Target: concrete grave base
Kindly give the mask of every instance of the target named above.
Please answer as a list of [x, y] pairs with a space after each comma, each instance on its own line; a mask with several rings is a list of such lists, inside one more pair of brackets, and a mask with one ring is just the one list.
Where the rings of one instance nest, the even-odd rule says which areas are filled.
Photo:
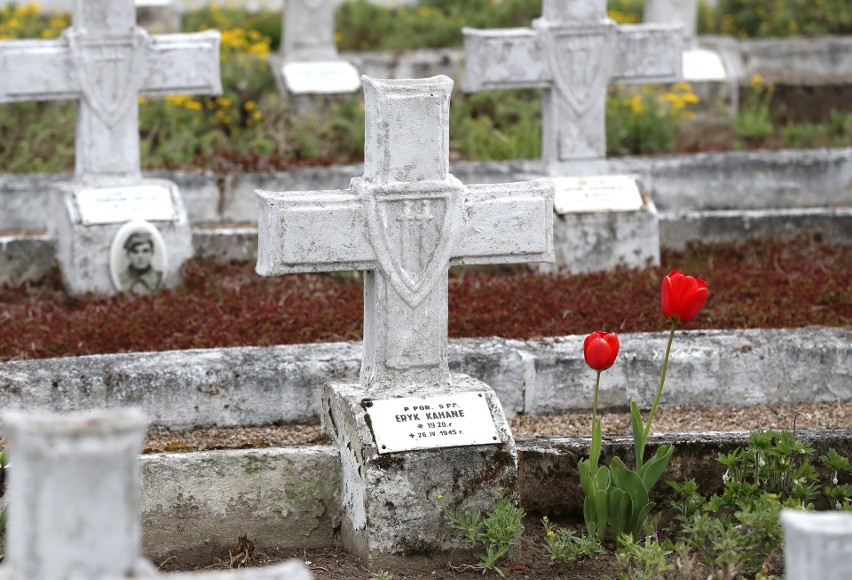
[[[59, 205], [52, 213], [54, 220], [51, 225], [57, 245], [57, 258], [62, 274], [63, 283], [70, 293], [81, 294], [90, 292], [111, 295], [118, 292], [110, 278], [110, 252], [114, 237], [124, 223], [113, 223], [84, 225], [80, 210], [74, 195], [90, 186], [76, 182], [56, 185], [55, 199]], [[180, 269], [183, 263], [193, 256], [192, 234], [188, 218], [177, 185], [171, 181], [156, 179], [145, 179], [116, 185], [165, 187], [169, 189], [176, 216], [175, 221], [151, 221], [163, 238], [168, 257], [168, 267], [163, 276], [163, 287], [174, 288], [181, 282]]]
[[659, 216], [654, 204], [646, 196], [643, 208], [637, 211], [619, 211], [554, 214], [554, 247], [556, 259], [555, 263], [542, 263], [537, 266], [542, 272], [555, 272], [561, 269], [571, 273], [581, 273], [597, 271], [609, 271], [618, 266], [633, 268], [642, 268], [660, 263], [660, 245]]
[[[465, 375], [455, 374], [451, 385], [394, 387], [379, 391], [366, 389], [359, 384], [329, 384], [324, 388], [322, 418], [323, 428], [333, 439], [339, 449], [342, 468], [342, 514], [341, 537], [344, 546], [370, 566], [383, 565], [403, 557], [409, 562], [421, 558], [430, 565], [462, 547], [462, 537], [454, 531], [442, 511], [439, 495], [451, 510], [489, 510], [497, 499], [499, 488], [506, 490], [507, 496], [517, 500], [518, 458], [516, 446], [498, 398], [492, 389], [480, 381]], [[498, 444], [428, 449], [379, 454], [368, 410], [373, 400], [412, 397], [452, 396], [469, 392], [484, 393], [499, 439]]]

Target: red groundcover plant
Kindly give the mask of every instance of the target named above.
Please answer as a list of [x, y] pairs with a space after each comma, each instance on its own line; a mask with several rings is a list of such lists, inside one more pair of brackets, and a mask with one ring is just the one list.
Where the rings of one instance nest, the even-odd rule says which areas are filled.
[[649, 500], [649, 493], [666, 468], [673, 452], [672, 445], [662, 445], [646, 463], [644, 459], [645, 446], [664, 385], [673, 337], [679, 323], [693, 320], [707, 300], [708, 290], [706, 281], [673, 270], [663, 280], [661, 292], [662, 314], [672, 322], [659, 385], [646, 423], [644, 423], [635, 400], [630, 400], [631, 423], [634, 442], [635, 470], [629, 469], [619, 457], [614, 457], [609, 467], [598, 465], [602, 443], [601, 422], [597, 418], [598, 392], [601, 372], [614, 365], [619, 349], [619, 340], [615, 334], [598, 331], [592, 333], [584, 340], [584, 358], [587, 364], [597, 372], [593, 401], [592, 438], [589, 458], [580, 461], [578, 465], [581, 483], [585, 496], [583, 509], [585, 522], [589, 535], [602, 540], [608, 523], [615, 539], [624, 534], [638, 536], [643, 525], [655, 504]]

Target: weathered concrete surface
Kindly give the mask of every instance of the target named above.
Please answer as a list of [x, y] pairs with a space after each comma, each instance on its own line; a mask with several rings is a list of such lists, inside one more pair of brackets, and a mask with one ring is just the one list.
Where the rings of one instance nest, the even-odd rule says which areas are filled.
[[[158, 562], [172, 556], [187, 564], [208, 561], [236, 544], [237, 536], [245, 534], [257, 541], [259, 547], [323, 547], [339, 545], [340, 505], [340, 463], [335, 445], [306, 447], [145, 455], [141, 456], [143, 543], [145, 554]], [[545, 514], [581, 514], [583, 497], [576, 465], [588, 450], [589, 438], [536, 438], [518, 440], [521, 504], [529, 512]], [[717, 454], [747, 444], [748, 432], [651, 435], [647, 450], [652, 451], [664, 443], [677, 446], [663, 479], [694, 478], [705, 495], [721, 490], [724, 467], [716, 461]], [[831, 448], [848, 457], [852, 454], [852, 429], [824, 431], [799, 431], [797, 436], [810, 442], [819, 456]], [[630, 437], [605, 437], [601, 461], [607, 463], [616, 454], [631, 465], [633, 449]], [[673, 498], [670, 488], [662, 483], [655, 487], [652, 498], [661, 503]]]
[[[780, 209], [841, 206], [852, 203], [852, 148], [713, 153], [648, 157], [610, 158], [597, 165], [584, 167], [606, 174], [630, 174], [636, 176], [661, 213], [671, 211], [737, 209]], [[218, 177], [211, 173], [153, 172], [145, 176], [172, 180], [180, 187], [189, 218], [193, 224], [234, 223], [257, 222], [257, 211], [254, 191], [258, 189], [277, 191], [317, 191], [347, 188], [352, 178], [364, 172], [359, 164], [327, 167], [315, 167], [275, 173], [245, 174]], [[28, 175], [0, 175], [0, 230], [22, 228], [37, 229], [47, 227], [43, 209], [49, 203], [49, 185], [70, 176]], [[536, 161], [515, 160], [502, 162], [458, 162], [451, 165], [451, 172], [464, 183], [501, 183], [526, 180], [546, 174], [542, 164]]]
[[5, 408], [48, 409], [58, 411], [137, 406], [144, 410], [152, 424], [183, 428], [204, 425], [268, 424], [278, 422], [315, 421], [320, 404], [321, 387], [328, 380], [344, 380], [357, 375], [361, 350], [360, 345], [337, 343], [304, 347], [275, 347], [271, 350], [247, 348], [150, 353], [53, 359], [40, 362], [11, 362], [3, 366], [0, 390], [8, 405], [0, 405]]
[[785, 573], [787, 578], [805, 578], [841, 580], [849, 577], [849, 563], [852, 556], [852, 513], [842, 512], [831, 512], [815, 513], [790, 509], [782, 509], [780, 516], [784, 534], [784, 547]]
[[632, 173], [638, 175], [644, 190], [650, 194], [661, 213], [671, 210], [778, 209], [836, 206], [852, 203], [852, 148], [830, 149], [707, 153], [691, 155], [672, 155], [642, 158], [609, 158], [604, 168], [607, 173]]
[[56, 240], [51, 235], [44, 233], [37, 233], [31, 236], [12, 235], [8, 236], [0, 236], [0, 285], [18, 286], [27, 282], [39, 280], [47, 274], [56, 262]]
[[813, 208], [770, 210], [722, 210], [671, 212], [660, 215], [660, 238], [666, 248], [680, 250], [685, 248], [690, 241], [701, 241], [707, 243], [739, 242], [759, 238], [790, 239], [809, 237], [831, 245], [852, 245], [852, 208], [840, 207], [836, 208]]
[[760, 74], [767, 82], [820, 80], [831, 82], [852, 80], [852, 36], [826, 36], [814, 38], [796, 37], [787, 38], [739, 40], [729, 37], [708, 35], [699, 37], [699, 44], [703, 47], [725, 53], [733, 67], [735, 76], [742, 81], [748, 81], [753, 74]]
[[[362, 347], [357, 342], [107, 355], [0, 363], [0, 407], [65, 411], [135, 405], [144, 409], [152, 424], [178, 428], [211, 425], [255, 425], [282, 422], [312, 422], [318, 419], [322, 386], [328, 381], [351, 382], [358, 378]], [[662, 405], [724, 406], [852, 400], [852, 328], [806, 328], [795, 330], [678, 331], [674, 343]], [[537, 340], [467, 339], [450, 341], [448, 355], [450, 369], [482, 380], [496, 391], [506, 414], [548, 414], [591, 407], [593, 374], [583, 362], [581, 335]], [[649, 408], [659, 378], [667, 333], [621, 334], [621, 351], [617, 365], [602, 375], [600, 395], [602, 407], [623, 407], [630, 396], [635, 397], [641, 408]]]
[[[328, 384], [324, 390], [322, 419], [324, 431], [330, 435], [340, 450], [342, 523], [340, 532], [343, 546], [373, 567], [390, 565], [399, 559], [422, 558], [432, 561], [441, 560], [463, 547], [461, 538], [452, 533], [452, 527], [439, 508], [437, 496], [444, 496], [450, 510], [485, 511], [497, 501], [499, 489], [508, 490], [511, 498], [518, 486], [518, 462], [516, 446], [499, 401], [489, 386], [471, 377], [455, 374], [450, 385], [409, 384], [386, 388], [379, 393], [361, 384]], [[492, 444], [421, 449], [381, 454], [374, 437], [369, 407], [363, 401], [374, 396], [383, 399], [414, 397], [420, 400], [458, 395], [462, 393], [473, 393], [485, 397], [497, 440]]]
[[143, 530], [142, 540], [144, 554], [158, 562], [177, 555], [184, 564], [207, 564], [236, 546], [239, 536], [248, 535], [260, 549], [267, 547], [286, 549], [330, 546], [337, 542], [337, 530], [340, 525], [340, 463], [337, 450], [330, 446], [142, 455], [141, 460], [142, 490], [141, 510]]
[[660, 242], [659, 215], [653, 202], [645, 198], [642, 208], [635, 211], [570, 212], [564, 214], [554, 213], [553, 240], [556, 262], [538, 265], [538, 270], [545, 272], [563, 271], [577, 273], [614, 270], [618, 266], [630, 268], [641, 268], [660, 264]]
[[[660, 212], [660, 246], [678, 249], [691, 240], [742, 242], [759, 234], [786, 237], [801, 234], [840, 244], [852, 244], [852, 231], [848, 226], [848, 209], [852, 202], [852, 148], [823, 150], [767, 152], [738, 152], [675, 156], [609, 159], [593, 169], [603, 173], [623, 173], [635, 175]], [[151, 173], [151, 177], [172, 179], [180, 186], [194, 230], [192, 243], [199, 255], [223, 259], [253, 259], [256, 255], [256, 189], [317, 191], [343, 188], [363, 169], [358, 165], [311, 168], [285, 172], [218, 177], [210, 173], [163, 172]], [[51, 184], [64, 176], [0, 176], [0, 230], [43, 229], [46, 225], [42, 208], [52, 201], [48, 193]], [[7, 234], [0, 243], [0, 284], [18, 284], [39, 278], [53, 266], [52, 242], [41, 233], [29, 236]], [[505, 162], [466, 162], [453, 164], [453, 174], [464, 183], [502, 183], [533, 178], [544, 173], [540, 162], [517, 160]], [[560, 221], [554, 221], [559, 236]]]
[[144, 416], [136, 408], [69, 415], [36, 414], [5, 410], [3, 414], [4, 431], [10, 450], [9, 487], [7, 497], [10, 512], [15, 514], [9, 522], [7, 558], [0, 574], [6, 580], [51, 580], [59, 578], [89, 578], [93, 580], [134, 577], [149, 578], [152, 570], [149, 563], [140, 559], [141, 529], [138, 516], [140, 491], [138, 456], [147, 426]]
[[[823, 402], [852, 399], [852, 329], [806, 328], [794, 331], [778, 330], [746, 330], [678, 331], [673, 343], [661, 404], [699, 407], [708, 405], [741, 406], [776, 403]], [[552, 414], [568, 409], [591, 409], [593, 395], [592, 376], [582, 357], [581, 336], [543, 340], [531, 353], [535, 358], [535, 383], [526, 385], [525, 412], [529, 414]], [[602, 407], [623, 406], [633, 397], [641, 408], [650, 409], [659, 379], [668, 333], [622, 334], [619, 358], [615, 365], [601, 376], [599, 399]]]

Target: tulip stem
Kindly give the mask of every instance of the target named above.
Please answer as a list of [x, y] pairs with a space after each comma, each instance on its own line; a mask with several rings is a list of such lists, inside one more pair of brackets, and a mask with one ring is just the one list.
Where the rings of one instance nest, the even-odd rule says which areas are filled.
[[593, 432], [596, 420], [598, 401], [598, 395], [601, 372], [603, 371], [597, 370], [596, 382], [594, 392], [593, 410], [592, 425], [592, 430]]
[[665, 381], [670, 352], [671, 347], [675, 331], [677, 327], [677, 320], [673, 319], [670, 334], [668, 340], [660, 382], [649, 416], [644, 432], [644, 441], [646, 442], [649, 435], [652, 422], [654, 416], [662, 393]]

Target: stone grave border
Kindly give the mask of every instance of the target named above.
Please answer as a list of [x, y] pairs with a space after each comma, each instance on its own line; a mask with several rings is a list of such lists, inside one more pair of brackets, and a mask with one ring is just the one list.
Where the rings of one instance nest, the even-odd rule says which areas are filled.
[[[659, 212], [661, 246], [681, 250], [691, 239], [711, 242], [740, 241], [767, 235], [786, 237], [819, 234], [826, 243], [852, 245], [852, 148], [792, 151], [712, 153], [650, 157], [614, 158], [606, 161], [603, 170], [611, 174], [632, 174], [638, 176], [642, 189], [650, 194]], [[324, 168], [311, 168], [273, 173], [250, 173], [221, 176], [208, 172], [150, 172], [147, 177], [169, 179], [179, 184], [193, 229], [193, 239], [196, 255], [227, 261], [255, 259], [257, 246], [256, 209], [253, 190], [324, 190], [344, 187], [363, 170], [360, 165], [343, 165]], [[47, 203], [49, 187], [67, 175], [0, 175], [0, 196], [5, 210], [0, 217], [0, 284], [17, 284], [43, 276], [52, 267], [56, 242], [45, 234], [41, 208]], [[452, 164], [451, 172], [465, 183], [497, 183], [527, 179], [544, 173], [540, 162], [522, 160], [498, 162], [464, 162]], [[553, 227], [560, 229], [560, 219], [556, 218]]]
[[[318, 421], [323, 384], [357, 379], [362, 349], [360, 343], [323, 343], [264, 347], [251, 347], [86, 356], [0, 363], [0, 408], [22, 408], [58, 412], [130, 406], [140, 406], [152, 424], [175, 429], [210, 426], [241, 426]], [[741, 406], [786, 403], [852, 401], [852, 328], [811, 327], [799, 329], [682, 331], [673, 347], [667, 388], [662, 403], [667, 406]], [[465, 373], [493, 386], [507, 416], [551, 414], [592, 407], [589, 373], [582, 356], [582, 335], [534, 340], [511, 340], [488, 338], [450, 340], [448, 354], [451, 371]], [[622, 333], [621, 362], [602, 378], [600, 404], [602, 408], [622, 406], [632, 396], [642, 408], [649, 408], [660, 373], [660, 353], [665, 351], [666, 333]]]
[[[239, 535], [247, 534], [260, 547], [274, 547], [290, 557], [302, 549], [341, 546], [337, 531], [341, 523], [340, 464], [337, 448], [331, 445], [241, 450], [149, 454], [141, 456], [143, 553], [157, 562], [171, 557], [213, 560], [233, 548]], [[550, 515], [580, 513], [583, 497], [576, 468], [579, 458], [587, 452], [588, 438], [553, 438], [518, 439], [521, 504], [527, 511]], [[704, 492], [720, 491], [724, 467], [715, 460], [716, 455], [747, 443], [749, 432], [652, 435], [647, 442], [651, 451], [663, 444], [674, 444], [677, 448], [665, 476], [671, 478], [695, 477]], [[798, 436], [811, 442], [819, 456], [832, 447], [844, 456], [852, 456], [852, 429], [819, 431], [799, 431]], [[631, 437], [604, 437], [602, 462], [617, 455], [629, 462], [632, 451]], [[656, 499], [665, 502], [674, 497], [660, 496]], [[655, 493], [665, 493], [662, 485]]]

